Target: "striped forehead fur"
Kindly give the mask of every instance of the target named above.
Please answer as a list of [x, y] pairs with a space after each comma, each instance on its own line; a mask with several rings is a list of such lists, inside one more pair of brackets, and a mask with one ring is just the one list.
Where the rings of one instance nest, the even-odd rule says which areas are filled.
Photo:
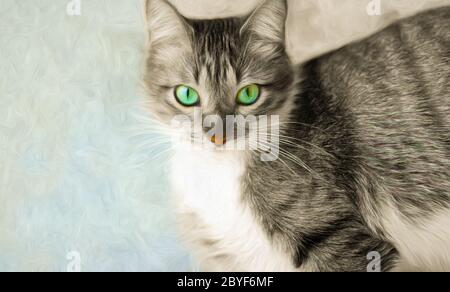
[[206, 21], [196, 20], [189, 21], [193, 29], [193, 34], [191, 40], [195, 57], [195, 77], [197, 81], [199, 77], [202, 67], [206, 68], [208, 75], [213, 83], [219, 84], [226, 79], [231, 67], [237, 73], [237, 66], [241, 42], [240, 40], [239, 29], [242, 23], [241, 19], [236, 18], [209, 20]]

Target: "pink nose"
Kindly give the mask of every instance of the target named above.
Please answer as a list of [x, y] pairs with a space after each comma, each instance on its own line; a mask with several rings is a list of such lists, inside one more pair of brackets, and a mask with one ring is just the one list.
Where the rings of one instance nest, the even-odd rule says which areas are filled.
[[216, 137], [216, 135], [213, 135], [210, 139], [212, 143], [216, 144], [217, 146], [221, 146], [226, 144], [226, 137]]

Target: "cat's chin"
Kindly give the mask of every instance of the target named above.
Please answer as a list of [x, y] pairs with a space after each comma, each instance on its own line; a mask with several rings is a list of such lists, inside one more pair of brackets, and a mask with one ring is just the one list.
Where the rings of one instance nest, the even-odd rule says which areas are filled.
[[225, 153], [223, 154], [230, 153], [240, 153], [245, 152], [245, 149], [241, 150], [237, 149], [236, 147], [232, 147], [231, 144], [215, 145], [217, 144], [211, 143], [198, 144], [187, 142], [183, 142], [185, 143], [176, 143], [174, 149], [179, 150], [190, 152], [190, 151], [195, 152], [217, 153]]
[[[220, 153], [221, 152], [227, 153], [233, 152], [237, 152], [238, 150], [232, 148], [228, 145], [227, 144], [219, 145], [212, 143], [206, 143], [202, 145], [200, 145], [196, 148], [204, 151], [211, 152], [216, 152]], [[195, 146], [196, 145], [192, 146], [195, 147]]]

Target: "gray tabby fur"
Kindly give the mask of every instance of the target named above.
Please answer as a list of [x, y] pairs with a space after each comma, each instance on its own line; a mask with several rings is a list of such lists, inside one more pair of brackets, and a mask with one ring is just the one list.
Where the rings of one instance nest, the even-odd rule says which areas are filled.
[[[199, 84], [208, 94], [208, 104], [202, 105], [203, 115], [281, 115], [281, 159], [274, 162], [261, 162], [257, 152], [249, 153], [246, 174], [242, 179], [242, 200], [251, 206], [255, 216], [269, 237], [283, 243], [295, 267], [299, 268], [307, 263], [318, 271], [365, 271], [367, 267], [367, 254], [375, 250], [383, 256], [383, 270], [399, 270], [404, 256], [388, 218], [395, 211], [407, 226], [419, 226], [441, 214], [450, 214], [450, 61], [450, 8], [446, 7], [426, 12], [399, 22], [372, 36], [300, 65], [292, 65], [285, 49], [284, 26], [287, 13], [286, 1], [268, 0], [250, 16], [215, 20], [189, 20], [180, 15], [164, 1], [154, 0], [148, 3], [151, 47], [147, 64], [146, 84], [155, 116], [166, 122], [178, 114], [192, 115], [192, 110], [177, 106], [166, 93], [179, 84]], [[267, 97], [252, 109], [238, 107], [235, 103], [236, 85], [247, 80], [262, 85]], [[152, 17], [166, 13], [163, 9], [172, 9], [171, 16], [152, 23]], [[439, 266], [431, 265], [433, 269], [449, 270], [450, 263], [444, 259]], [[450, 237], [444, 226], [444, 233], [436, 236], [446, 240]], [[207, 248], [214, 249], [214, 242], [205, 240]], [[165, 34], [168, 25], [173, 32]], [[411, 269], [427, 269], [417, 265]]]

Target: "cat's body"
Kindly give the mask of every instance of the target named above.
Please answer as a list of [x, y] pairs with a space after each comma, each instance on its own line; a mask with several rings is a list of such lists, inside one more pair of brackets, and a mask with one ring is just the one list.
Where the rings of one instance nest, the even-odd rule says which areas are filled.
[[[369, 38], [345, 47], [294, 68], [286, 59], [283, 47], [274, 44], [277, 40], [277, 20], [284, 17], [285, 1], [269, 0], [252, 16], [250, 24], [238, 19], [185, 23], [194, 29], [188, 33], [194, 51], [199, 49], [201, 57], [190, 58], [191, 50], [174, 53], [207, 69], [197, 70], [197, 83], [202, 84], [202, 75], [218, 77], [215, 84], [204, 77], [204, 87], [222, 97], [220, 90], [214, 90], [214, 85], [239, 83], [239, 77], [230, 78], [230, 69], [221, 72], [222, 67], [230, 66], [238, 76], [246, 74], [239, 71], [240, 65], [257, 72], [258, 61], [265, 61], [258, 70], [272, 73], [253, 77], [257, 81], [272, 77], [267, 90], [270, 97], [263, 101], [261, 107], [252, 109], [255, 114], [275, 113], [281, 116], [280, 160], [262, 162], [257, 151], [190, 150], [182, 144], [175, 146], [175, 153], [171, 161], [171, 179], [177, 199], [180, 225], [187, 241], [191, 243], [203, 269], [215, 271], [366, 271], [372, 258], [367, 255], [381, 254], [381, 270], [450, 270], [450, 7], [437, 9], [402, 21]], [[147, 79], [154, 96], [164, 90], [150, 73]], [[154, 109], [162, 115], [190, 114], [182, 107], [169, 113]], [[252, 38], [258, 45], [240, 47], [239, 41], [245, 42]], [[284, 97], [276, 101], [275, 92], [282, 92]], [[248, 35], [234, 26], [248, 28]], [[221, 53], [232, 56], [225, 63]], [[242, 60], [250, 52], [252, 61]], [[233, 112], [241, 112], [249, 109], [234, 108]], [[150, 57], [149, 66], [156, 64]], [[245, 54], [235, 54], [244, 48]]]
[[[247, 170], [245, 159], [242, 154], [236, 153], [191, 152], [179, 149], [171, 160], [171, 176], [177, 203], [178, 219], [183, 238], [193, 247], [193, 252], [201, 264], [202, 269], [210, 271], [295, 271], [291, 259], [286, 250], [280, 247], [267, 236], [249, 203], [244, 200], [243, 195], [242, 178]], [[190, 173], [187, 179], [180, 181], [180, 174]]]

